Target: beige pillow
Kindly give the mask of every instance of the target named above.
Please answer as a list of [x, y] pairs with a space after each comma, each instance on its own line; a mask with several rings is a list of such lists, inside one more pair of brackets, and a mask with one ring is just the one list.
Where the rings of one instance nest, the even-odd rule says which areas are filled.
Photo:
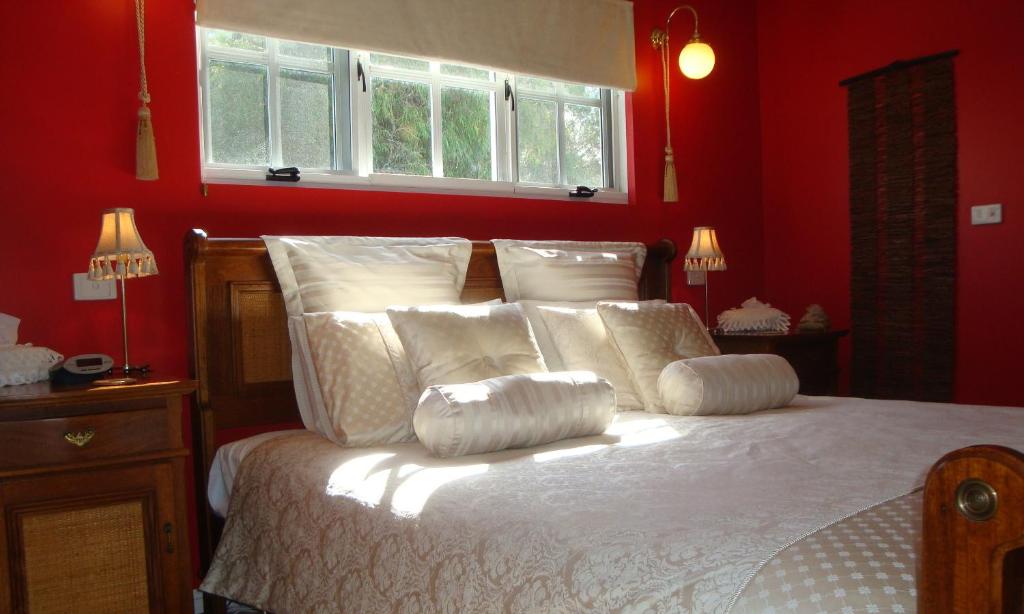
[[413, 367], [421, 390], [432, 385], [474, 382], [498, 376], [546, 372], [547, 370], [522, 309], [514, 304], [496, 305], [428, 306], [388, 308], [387, 312]]
[[615, 411], [615, 393], [610, 383], [590, 372], [560, 372], [503, 376], [472, 383], [430, 386], [422, 395], [414, 416], [415, 431], [420, 441], [437, 456], [446, 457], [497, 451], [509, 448], [524, 448], [569, 438], [601, 434], [613, 420]]
[[536, 309], [559, 357], [560, 369], [571, 371], [591, 371], [608, 380], [615, 389], [618, 410], [643, 410], [644, 406], [632, 383], [623, 359], [612, 344], [605, 327], [595, 307], [585, 308], [569, 308], [557, 306], [538, 306]]
[[337, 443], [350, 446], [368, 446], [416, 440], [412, 425], [412, 415], [418, 398], [419, 388], [400, 342], [386, 313], [369, 314], [350, 312], [304, 314], [301, 318], [304, 323], [310, 358], [315, 370], [325, 411], [317, 416], [316, 430]]
[[663, 369], [669, 364], [681, 359], [721, 354], [703, 324], [690, 306], [682, 303], [626, 303], [600, 302], [597, 307], [598, 313], [604, 323], [615, 346], [624, 360], [634, 385], [643, 400], [644, 407], [648, 412], [663, 413], [663, 407], [658, 390], [658, 379]]
[[497, 239], [492, 241], [495, 248], [503, 286], [507, 300], [577, 301], [634, 300], [638, 298], [637, 288], [646, 254], [646, 246], [640, 243], [550, 241], [524, 241]]
[[799, 379], [787, 360], [778, 355], [766, 354], [703, 356], [677, 361], [665, 367], [658, 379], [659, 393], [667, 413], [678, 415], [718, 415], [741, 414], [788, 405], [799, 391]]

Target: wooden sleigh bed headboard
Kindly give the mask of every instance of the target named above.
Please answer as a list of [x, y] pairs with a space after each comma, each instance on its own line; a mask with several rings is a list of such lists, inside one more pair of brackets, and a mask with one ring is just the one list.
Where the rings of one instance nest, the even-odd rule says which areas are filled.
[[[196, 466], [197, 501], [203, 572], [207, 568], [219, 530], [219, 523], [206, 504], [205, 488], [220, 432], [233, 429], [271, 430], [276, 426], [301, 423], [292, 383], [287, 318], [281, 292], [263, 240], [256, 238], [210, 238], [203, 230], [190, 231], [185, 238], [186, 277], [189, 296], [191, 376], [199, 382], [193, 406], [193, 448]], [[494, 247], [489, 241], [474, 241], [462, 301], [475, 302], [504, 297]], [[666, 239], [649, 246], [638, 292], [643, 299], [670, 298], [670, 265], [677, 253], [675, 245]]]

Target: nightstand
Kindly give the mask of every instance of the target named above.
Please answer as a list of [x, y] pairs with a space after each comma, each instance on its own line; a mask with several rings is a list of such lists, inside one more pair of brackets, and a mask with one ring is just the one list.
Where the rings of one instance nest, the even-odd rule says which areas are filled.
[[47, 382], [0, 388], [0, 612], [192, 612], [189, 541], [184, 483], [187, 450], [183, 444], [181, 428], [182, 397], [195, 389], [193, 381], [147, 379], [134, 385], [103, 387], [56, 387]]
[[823, 333], [791, 334], [735, 334], [713, 333], [714, 340], [723, 354], [750, 354], [757, 353], [776, 354], [785, 358], [792, 365], [800, 380], [800, 393], [811, 395], [834, 395], [838, 393], [838, 339], [848, 334], [848, 330], [837, 330]]

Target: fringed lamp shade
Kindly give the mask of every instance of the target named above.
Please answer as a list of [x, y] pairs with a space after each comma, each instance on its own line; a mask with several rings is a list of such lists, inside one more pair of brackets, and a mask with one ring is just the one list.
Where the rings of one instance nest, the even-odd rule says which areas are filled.
[[158, 274], [156, 262], [153, 254], [146, 246], [142, 240], [135, 223], [133, 208], [116, 208], [103, 211], [101, 233], [98, 243], [90, 261], [88, 276], [93, 280], [98, 280], [142, 277]]
[[684, 269], [690, 271], [723, 271], [727, 268], [725, 259], [717, 240], [715, 229], [711, 227], [694, 227], [692, 242], [684, 261]]

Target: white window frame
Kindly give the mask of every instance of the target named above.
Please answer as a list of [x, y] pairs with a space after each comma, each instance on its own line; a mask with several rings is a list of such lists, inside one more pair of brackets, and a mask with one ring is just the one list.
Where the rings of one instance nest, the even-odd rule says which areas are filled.
[[[277, 41], [269, 37], [267, 51], [261, 52], [218, 48], [207, 52], [203, 28], [197, 26], [199, 89], [202, 177], [204, 183], [263, 185], [277, 187], [313, 187], [470, 195], [509, 196], [536, 199], [579, 201], [568, 196], [569, 187], [518, 182], [517, 125], [510, 101], [505, 99], [505, 79], [516, 93], [515, 75], [493, 71], [493, 83], [440, 73], [440, 62], [430, 61], [430, 72], [370, 65], [368, 51], [348, 50], [348, 79], [344, 79], [340, 58], [346, 50], [334, 50], [335, 160], [340, 167], [345, 161], [345, 129], [350, 131], [350, 164], [348, 169], [302, 169], [300, 182], [269, 182], [265, 180], [266, 167], [209, 162], [206, 155], [210, 148], [207, 67], [211, 59], [267, 64], [268, 68], [268, 114], [272, 167], [280, 158], [280, 125], [277, 81], [280, 68], [323, 72], [323, 62], [277, 55]], [[431, 87], [432, 155], [434, 176], [405, 175], [373, 172], [371, 97], [373, 76], [428, 83]], [[441, 149], [440, 91], [445, 85], [491, 92], [492, 98], [492, 180], [468, 179], [443, 177], [443, 153]], [[611, 121], [610, 130], [602, 130], [604, 150], [605, 182], [611, 181], [613, 187], [600, 189], [596, 195], [584, 202], [626, 203], [628, 199], [625, 141], [625, 97], [622, 91], [602, 90], [602, 121]], [[570, 96], [559, 94], [559, 130], [561, 134], [561, 114], [565, 103], [595, 105], [596, 99]], [[559, 148], [560, 179], [564, 180], [564, 140], [560, 135]], [[361, 60], [368, 90], [364, 93], [356, 69]], [[344, 106], [343, 93], [349, 100], [349, 119], [338, 113]], [[523, 92], [530, 98], [548, 98], [544, 95]], [[604, 134], [610, 135], [611, 143], [607, 143]]]

